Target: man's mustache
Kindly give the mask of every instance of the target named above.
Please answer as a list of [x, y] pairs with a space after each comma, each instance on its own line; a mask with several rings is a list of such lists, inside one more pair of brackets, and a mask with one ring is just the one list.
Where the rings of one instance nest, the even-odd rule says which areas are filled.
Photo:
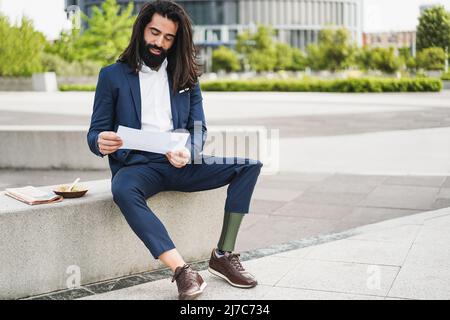
[[163, 48], [156, 45], [150, 44], [146, 44], [146, 46], [145, 46], [148, 51], [151, 49], [152, 49], [156, 50], [160, 52], [160, 54], [165, 54], [166, 56], [167, 52], [164, 48]]

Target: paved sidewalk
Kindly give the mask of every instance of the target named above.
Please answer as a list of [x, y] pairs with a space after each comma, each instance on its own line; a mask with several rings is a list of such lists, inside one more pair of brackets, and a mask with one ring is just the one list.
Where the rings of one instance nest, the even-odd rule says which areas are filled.
[[[277, 175], [260, 176], [254, 192], [249, 214], [243, 221], [237, 242], [237, 249], [241, 251], [249, 251], [322, 235], [339, 233], [360, 226], [418, 213], [450, 207], [450, 177], [442, 176], [387, 176], [351, 175], [324, 173], [282, 173]], [[40, 186], [72, 182], [75, 178], [80, 177], [82, 181], [110, 178], [110, 171], [73, 171], [55, 170], [51, 171], [35, 170], [0, 170], [0, 189], [30, 185]]]
[[[419, 94], [366, 94], [266, 93], [204, 93], [205, 111], [209, 125], [263, 125], [270, 129], [280, 129], [280, 173], [273, 176], [260, 176], [253, 198], [250, 215], [243, 221], [236, 249], [243, 251], [247, 268], [256, 273], [262, 284], [252, 291], [232, 290], [219, 280], [206, 275], [208, 287], [203, 299], [233, 298], [238, 299], [256, 298], [307, 299], [330, 298], [376, 298], [395, 297], [408, 298], [449, 297], [449, 237], [446, 232], [450, 226], [439, 219], [417, 220], [425, 211], [450, 212], [450, 194], [450, 90], [441, 93]], [[93, 93], [59, 93], [51, 94], [29, 93], [0, 93], [0, 124], [40, 125], [45, 124], [71, 125], [76, 124], [88, 125], [92, 108]], [[96, 294], [93, 298], [113, 297], [117, 298], [176, 299], [176, 288], [167, 279], [170, 275], [166, 270], [130, 276], [80, 288], [41, 296], [45, 299], [74, 299]], [[68, 183], [79, 177], [83, 180], [105, 179], [110, 177], [110, 171], [12, 170], [0, 169], [0, 189], [31, 184], [36, 186]], [[380, 231], [373, 231], [361, 226], [380, 222]], [[404, 221], [400, 227], [391, 227], [392, 221]], [[393, 234], [381, 241], [375, 235]], [[436, 212], [427, 212], [422, 217], [433, 217]], [[206, 263], [198, 263], [199, 268], [204, 268]]]
[[[208, 285], [201, 299], [228, 299], [232, 300], [273, 299], [415, 299], [450, 299], [450, 219], [450, 208], [435, 211], [423, 213], [357, 228], [349, 231], [346, 238], [310, 246], [304, 241], [305, 247], [283, 252], [283, 247], [277, 247], [281, 252], [244, 262], [245, 267], [256, 275], [260, 283], [256, 288], [248, 290], [235, 289], [205, 270], [201, 273]], [[176, 299], [176, 286], [168, 278], [105, 293], [88, 296], [81, 299]]]

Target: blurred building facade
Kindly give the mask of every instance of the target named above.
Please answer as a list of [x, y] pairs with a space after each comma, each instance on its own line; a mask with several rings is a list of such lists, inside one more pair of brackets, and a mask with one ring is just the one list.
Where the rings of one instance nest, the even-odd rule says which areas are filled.
[[[237, 35], [246, 30], [255, 31], [258, 25], [271, 26], [275, 32], [275, 40], [289, 44], [294, 47], [305, 49], [308, 44], [317, 42], [320, 30], [329, 27], [345, 27], [350, 33], [353, 41], [359, 45], [363, 44], [362, 30], [363, 26], [363, 0], [177, 0], [176, 2], [184, 7], [192, 19], [194, 26], [194, 42], [198, 49], [202, 62], [208, 67], [212, 51], [215, 47], [223, 45], [233, 47], [236, 43]], [[79, 6], [82, 12], [91, 16], [93, 6], [101, 6], [103, 0], [66, 0], [66, 8], [75, 5]], [[134, 0], [136, 14], [147, 0]], [[123, 0], [116, 0], [123, 8], [131, 1]]]
[[416, 31], [402, 31], [398, 32], [381, 32], [367, 33], [363, 33], [363, 45], [374, 47], [382, 47], [384, 48], [393, 47], [397, 49], [408, 47], [410, 50], [411, 54], [415, 55], [416, 47]]
[[[363, 7], [363, 0], [179, 0], [175, 2], [183, 6], [189, 14], [195, 26], [194, 35], [196, 44], [203, 47], [215, 47], [221, 45], [231, 46], [235, 44], [237, 34], [245, 30], [255, 29], [258, 24], [269, 25], [275, 30], [278, 41], [284, 42], [298, 48], [304, 49], [309, 44], [317, 41], [319, 31], [325, 27], [332, 26], [344, 27], [349, 30], [354, 41], [362, 45]], [[100, 6], [103, 0], [66, 0], [66, 7], [77, 4], [84, 13], [90, 16], [93, 6]], [[147, 0], [135, 0], [135, 12], [137, 13]], [[116, 1], [124, 7], [131, 1], [121, 0]]]

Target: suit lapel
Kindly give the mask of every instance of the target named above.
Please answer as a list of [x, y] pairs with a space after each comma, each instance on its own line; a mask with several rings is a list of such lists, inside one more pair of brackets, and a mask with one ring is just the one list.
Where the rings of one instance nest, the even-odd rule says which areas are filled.
[[177, 99], [177, 94], [174, 95], [173, 92], [172, 76], [168, 73], [168, 77], [170, 102], [171, 106], [172, 118], [174, 129], [178, 129], [179, 127], [178, 122], [178, 118]]
[[139, 74], [134, 72], [126, 64], [126, 71], [125, 73], [130, 86], [134, 107], [138, 120], [138, 127], [140, 130], [141, 126], [141, 96], [140, 91]]

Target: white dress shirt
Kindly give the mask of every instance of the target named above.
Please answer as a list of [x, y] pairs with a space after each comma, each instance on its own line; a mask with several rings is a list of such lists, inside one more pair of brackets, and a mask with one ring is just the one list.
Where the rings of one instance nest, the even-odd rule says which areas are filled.
[[139, 76], [141, 99], [141, 129], [146, 131], [161, 132], [173, 131], [173, 124], [169, 91], [169, 86], [167, 72], [167, 59], [165, 59], [158, 71], [153, 70], [144, 64], [139, 72]]

